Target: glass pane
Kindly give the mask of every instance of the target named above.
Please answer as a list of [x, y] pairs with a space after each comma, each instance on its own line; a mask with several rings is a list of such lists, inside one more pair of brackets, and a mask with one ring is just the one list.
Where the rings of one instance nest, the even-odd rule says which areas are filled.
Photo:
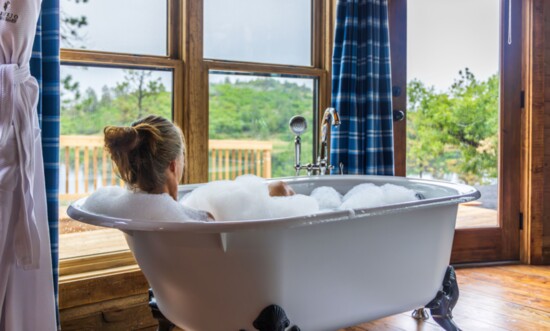
[[212, 59], [311, 66], [311, 52], [312, 0], [204, 0], [204, 57]]
[[172, 71], [152, 71], [91, 67], [61, 66], [62, 87], [59, 182], [60, 218], [59, 230], [60, 236], [60, 259], [128, 249], [121, 231], [97, 227], [71, 220], [66, 213], [66, 209], [70, 202], [90, 194], [97, 188], [108, 185], [121, 185], [121, 181], [115, 176], [109, 156], [104, 152], [102, 130], [107, 125], [127, 125], [136, 119], [153, 113], [172, 119]]
[[91, 1], [73, 0], [60, 0], [61, 12], [60, 32], [62, 41], [60, 47], [67, 48], [137, 54], [159, 55], [163, 56], [167, 55], [167, 1], [125, 0], [110, 1], [106, 0]]
[[460, 206], [456, 227], [479, 227], [498, 226], [497, 212], [498, 190], [499, 68], [499, 0], [465, 0], [461, 1], [441, 0], [413, 0], [408, 2], [408, 64], [407, 175], [411, 177], [434, 178], [473, 185], [483, 193], [480, 200]]
[[232, 179], [239, 175], [248, 174], [255, 174], [266, 178], [291, 176], [295, 174], [294, 167], [294, 137], [288, 126], [290, 118], [295, 115], [303, 115], [308, 123], [308, 129], [302, 136], [302, 164], [313, 162], [313, 138], [315, 87], [315, 79], [290, 77], [270, 77], [232, 73], [214, 73], [210, 72], [209, 105], [209, 180]]

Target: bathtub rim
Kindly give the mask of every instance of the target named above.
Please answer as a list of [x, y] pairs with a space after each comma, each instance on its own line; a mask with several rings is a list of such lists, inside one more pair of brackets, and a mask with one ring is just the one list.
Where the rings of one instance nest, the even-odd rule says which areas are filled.
[[[404, 213], [409, 211], [464, 203], [478, 199], [481, 195], [478, 190], [470, 186], [442, 181], [392, 176], [352, 175], [332, 175], [330, 176], [312, 176], [288, 177], [267, 179], [267, 181], [283, 181], [289, 184], [306, 184], [310, 182], [318, 182], [329, 181], [341, 178], [345, 180], [366, 180], [401, 185], [405, 182], [415, 184], [434, 186], [447, 189], [456, 190], [458, 194], [397, 204], [388, 205], [372, 208], [365, 208], [331, 211], [321, 211], [314, 214], [281, 218], [237, 221], [198, 221], [194, 220], [182, 221], [167, 221], [135, 220], [112, 217], [83, 210], [82, 206], [87, 198], [82, 198], [70, 204], [67, 211], [68, 216], [75, 220], [92, 225], [118, 229], [125, 232], [140, 231], [181, 231], [197, 233], [227, 233], [241, 231], [274, 228], [292, 228], [332, 222], [353, 220], [359, 218]], [[179, 190], [190, 191], [204, 184], [188, 184], [179, 186]]]

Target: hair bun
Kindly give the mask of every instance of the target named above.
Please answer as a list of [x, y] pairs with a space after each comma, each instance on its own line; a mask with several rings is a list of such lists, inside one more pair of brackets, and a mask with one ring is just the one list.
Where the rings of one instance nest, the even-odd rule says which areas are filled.
[[140, 141], [138, 132], [135, 128], [131, 127], [108, 126], [104, 128], [104, 135], [105, 147], [109, 150], [111, 154], [116, 153], [126, 153], [131, 151], [138, 146]]
[[183, 155], [184, 151], [184, 141], [180, 130], [171, 121], [159, 116], [150, 115], [133, 123], [129, 127], [107, 126], [104, 130], [105, 149], [111, 154], [111, 159], [116, 166], [116, 171], [120, 177], [130, 188], [142, 190], [149, 193], [158, 193], [162, 191], [167, 179], [166, 170], [170, 163]]
[[152, 125], [148, 123], [140, 123], [132, 127], [136, 132], [142, 143], [148, 143], [150, 152], [155, 156], [157, 149], [157, 145], [164, 140], [159, 129]]

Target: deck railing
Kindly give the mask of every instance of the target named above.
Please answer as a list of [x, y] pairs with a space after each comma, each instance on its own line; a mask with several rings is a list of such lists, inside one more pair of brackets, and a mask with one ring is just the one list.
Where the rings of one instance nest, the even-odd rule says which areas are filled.
[[209, 180], [233, 179], [239, 175], [248, 174], [254, 174], [266, 178], [271, 178], [271, 161], [272, 143], [265, 141], [220, 140], [209, 140], [209, 155], [210, 161]]
[[[99, 187], [109, 185], [123, 185], [122, 181], [115, 174], [112, 162], [108, 153], [104, 148], [103, 137], [99, 136], [65, 135], [60, 137], [60, 159], [61, 171], [63, 178], [60, 178], [60, 200], [73, 200], [91, 193]], [[265, 141], [219, 140], [209, 140], [209, 158], [210, 162], [209, 175], [209, 180], [233, 179], [239, 175], [252, 174], [266, 178], [271, 178], [271, 163], [272, 143]]]

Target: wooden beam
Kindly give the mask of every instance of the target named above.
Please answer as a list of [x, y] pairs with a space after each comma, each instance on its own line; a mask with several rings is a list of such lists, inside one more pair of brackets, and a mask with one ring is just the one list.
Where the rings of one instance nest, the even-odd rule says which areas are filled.
[[106, 272], [96, 272], [73, 276], [60, 277], [59, 294], [59, 308], [62, 309], [91, 304], [98, 302], [146, 293], [149, 287], [148, 283], [141, 271], [136, 265], [131, 266], [114, 268]]
[[546, 65], [547, 55], [550, 50], [550, 4], [541, 0], [526, 0], [524, 4], [523, 11], [525, 20], [524, 27], [524, 46], [525, 54], [523, 60], [524, 73], [523, 80], [525, 95], [525, 106], [522, 118], [523, 143], [522, 156], [522, 210], [524, 214], [524, 224], [521, 236], [521, 262], [532, 264], [550, 264], [550, 244], [543, 239], [550, 234], [550, 207], [547, 202], [550, 196], [550, 168], [548, 164], [550, 157], [549, 145], [545, 142], [550, 138], [550, 84], [546, 84], [550, 79], [550, 67]]
[[[501, 15], [501, 24], [500, 30], [501, 36], [511, 36], [511, 44], [506, 37], [501, 37], [500, 44], [500, 64], [501, 82], [500, 86], [499, 161], [499, 183], [498, 187], [499, 201], [498, 207], [502, 234], [502, 242], [507, 243], [502, 248], [500, 260], [519, 260], [519, 222], [520, 206], [519, 202], [520, 182], [520, 165], [521, 143], [519, 122], [521, 124], [521, 48], [522, 32], [521, 2], [513, 1], [511, 5], [512, 12], [508, 12], [509, 8], [508, 1], [502, 0], [501, 9], [505, 15]], [[514, 16], [511, 23], [510, 32], [508, 22], [503, 20], [510, 15]]]
[[407, 112], [407, 20], [407, 0], [392, 0], [388, 2], [389, 7], [390, 35], [391, 59], [392, 83], [392, 88], [396, 87], [400, 89], [400, 95], [394, 95], [392, 101], [394, 110], [402, 110], [405, 114], [405, 118], [397, 122], [393, 122], [394, 130], [394, 152], [395, 176], [406, 176], [406, 141], [407, 131], [406, 133], [407, 120], [406, 116]]
[[230, 71], [242, 72], [259, 73], [287, 75], [296, 75], [301, 76], [320, 77], [324, 71], [318, 68], [301, 66], [280, 65], [274, 64], [268, 64], [248, 62], [227, 61], [221, 60], [214, 60], [208, 59], [203, 61], [209, 70]]
[[129, 67], [148, 69], [170, 69], [183, 65], [182, 61], [177, 59], [172, 59], [168, 57], [114, 53], [106, 52], [83, 50], [61, 49], [61, 58], [62, 64], [67, 64], [87, 66], [102, 66], [122, 68]]
[[208, 71], [203, 62], [203, 0], [187, 0], [185, 3], [184, 27], [185, 49], [184, 53], [185, 67], [185, 80], [184, 101], [185, 99], [183, 122], [183, 129], [187, 144], [187, 165], [184, 177], [185, 183], [195, 183], [206, 182], [208, 178], [208, 119], [209, 115], [208, 106]]

